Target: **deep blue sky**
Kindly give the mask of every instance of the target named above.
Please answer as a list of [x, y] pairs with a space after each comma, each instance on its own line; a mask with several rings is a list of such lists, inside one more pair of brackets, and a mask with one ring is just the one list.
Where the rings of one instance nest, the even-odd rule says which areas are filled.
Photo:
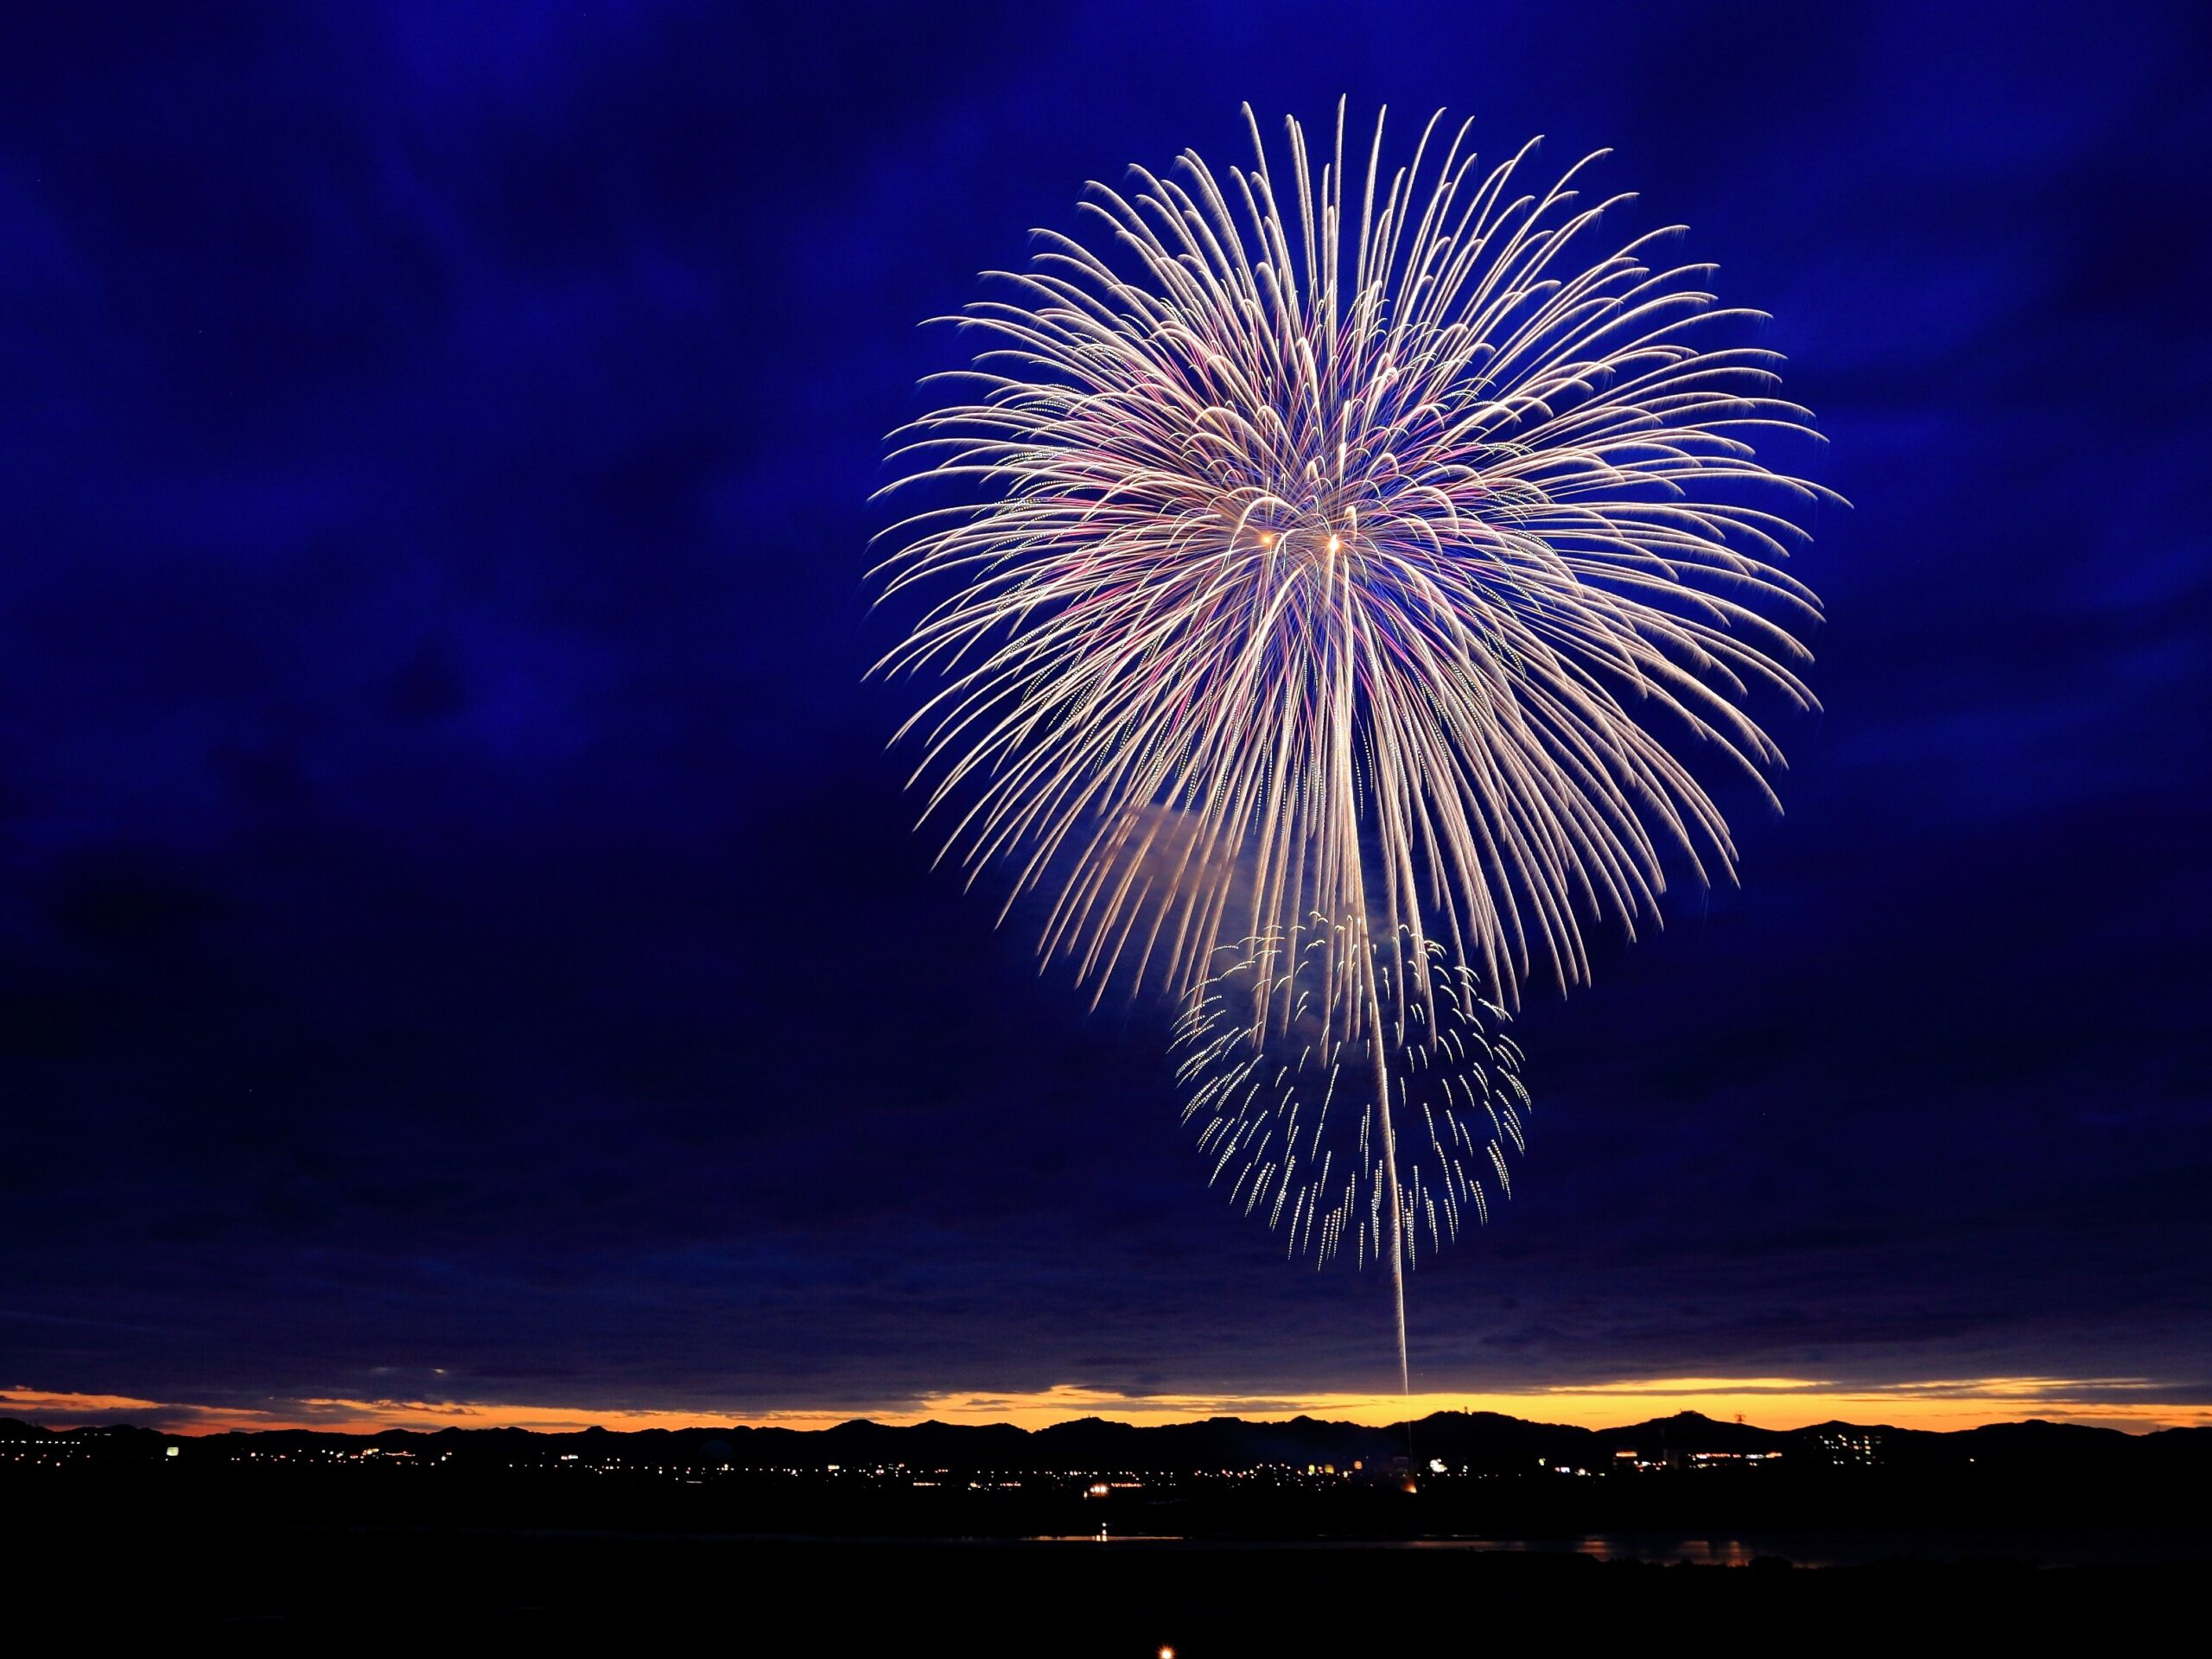
[[1746, 824], [1745, 887], [1601, 960], [1597, 988], [1523, 1017], [1539, 1114], [1516, 1202], [1414, 1282], [1416, 1382], [1475, 1389], [1639, 1376], [2148, 1377], [2162, 1399], [2212, 1401], [2209, 903], [2207, 449], [2212, 449], [2212, 41], [2195, 6], [1177, 4], [1149, 7], [18, 7], [0, 48], [0, 1384], [202, 1402], [422, 1395], [718, 1410], [876, 1402], [920, 1389], [1380, 1389], [1393, 1371], [1380, 1284], [1298, 1268], [1203, 1185], [1145, 1021], [1086, 1014], [911, 837], [859, 584], [881, 444], [954, 342], [918, 328], [1129, 162], [1240, 156], [1238, 112], [1471, 111], [1486, 151], [1544, 131], [1552, 165], [1611, 145], [1601, 182], [1643, 193], [1630, 225], [1686, 219], [1729, 301], [1758, 306], [1833, 442], [1821, 476], [1852, 499], [1799, 568], [1830, 606], [1813, 677], [1827, 712], [1788, 728], [1787, 817]]

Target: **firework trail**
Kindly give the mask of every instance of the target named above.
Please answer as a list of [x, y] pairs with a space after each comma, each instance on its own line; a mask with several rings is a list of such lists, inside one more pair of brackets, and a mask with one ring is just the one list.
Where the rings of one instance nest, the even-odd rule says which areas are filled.
[[1478, 1167], [1507, 1190], [1501, 1141], [1521, 1142], [1519, 1057], [1497, 1030], [1530, 976], [1566, 988], [1586, 976], [1586, 927], [1656, 920], [1670, 862], [1700, 883], [1732, 875], [1735, 851], [1720, 810], [1675, 751], [1700, 752], [1758, 782], [1782, 756], [1745, 707], [1758, 697], [1809, 708], [1795, 629], [1817, 617], [1815, 596], [1778, 569], [1821, 488], [1760, 464], [1752, 440], [1776, 430], [1812, 436], [1808, 411], [1780, 399], [1773, 353], [1708, 342], [1714, 324], [1760, 315], [1719, 307], [1700, 265], [1664, 264], [1669, 226], [1592, 259], [1585, 252], [1611, 198], [1586, 204], [1572, 186], [1594, 156], [1539, 191], [1516, 185], [1534, 144], [1491, 168], [1432, 118], [1404, 165], [1385, 169], [1379, 117], [1360, 168], [1347, 169], [1344, 112], [1321, 158], [1292, 120], [1281, 170], [1247, 108], [1255, 162], [1218, 175], [1197, 156], [1084, 200], [1098, 247], [1040, 230], [1035, 257], [957, 320], [986, 337], [958, 401], [894, 434], [900, 489], [927, 484], [952, 497], [893, 526], [899, 550], [871, 575], [883, 595], [918, 588], [928, 608], [878, 668], [938, 682], [901, 732], [948, 855], [1044, 901], [1040, 952], [1090, 983], [1160, 984], [1185, 1007], [1175, 1037], [1190, 1120], [1239, 1201], [1291, 1230], [1293, 1249], [1383, 1264], [1394, 1285], [1402, 1383], [1408, 1386], [1402, 1276], [1425, 1224], [1433, 1246], [1488, 1210]]

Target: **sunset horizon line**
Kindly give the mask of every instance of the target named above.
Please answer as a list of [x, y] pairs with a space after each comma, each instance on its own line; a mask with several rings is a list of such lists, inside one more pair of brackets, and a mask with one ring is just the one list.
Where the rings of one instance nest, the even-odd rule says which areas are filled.
[[2169, 1428], [2212, 1427], [2212, 1402], [2177, 1396], [2202, 1392], [2174, 1382], [2143, 1378], [1981, 1377], [1871, 1384], [1785, 1377], [1683, 1377], [1630, 1380], [1510, 1390], [1417, 1390], [1412, 1394], [1183, 1392], [1138, 1393], [1065, 1384], [1032, 1391], [940, 1391], [817, 1406], [739, 1408], [565, 1403], [408, 1396], [271, 1395], [254, 1403], [0, 1387], [0, 1414], [54, 1431], [128, 1424], [183, 1438], [240, 1432], [316, 1432], [367, 1434], [395, 1430], [521, 1429], [539, 1433], [780, 1427], [813, 1433], [861, 1421], [894, 1428], [931, 1423], [1039, 1430], [1091, 1418], [1147, 1428], [1230, 1417], [1257, 1424], [1306, 1418], [1380, 1427], [1450, 1412], [1484, 1413], [1603, 1432], [1688, 1412], [1779, 1433], [1836, 1421], [1858, 1426], [1948, 1432], [2036, 1420], [2150, 1433]]

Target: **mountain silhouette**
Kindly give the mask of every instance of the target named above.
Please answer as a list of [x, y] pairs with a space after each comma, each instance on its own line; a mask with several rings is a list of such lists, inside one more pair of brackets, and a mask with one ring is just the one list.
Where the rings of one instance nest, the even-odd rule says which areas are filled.
[[512, 1427], [379, 1430], [370, 1433], [287, 1429], [181, 1436], [121, 1424], [58, 1430], [0, 1418], [0, 1441], [48, 1442], [104, 1459], [164, 1456], [171, 1445], [220, 1456], [234, 1452], [346, 1455], [366, 1449], [480, 1461], [581, 1460], [628, 1465], [709, 1464], [754, 1468], [904, 1467], [965, 1471], [1032, 1469], [1173, 1471], [1303, 1465], [1391, 1468], [1400, 1459], [1460, 1466], [1558, 1465], [1595, 1468], [1629, 1456], [1651, 1463], [1777, 1453], [1792, 1465], [1876, 1461], [1891, 1465], [2202, 1470], [2212, 1464], [2212, 1428], [2174, 1428], [2133, 1436], [2109, 1427], [2035, 1420], [1944, 1432], [1832, 1421], [1780, 1432], [1686, 1412], [1605, 1429], [1528, 1421], [1493, 1412], [1444, 1412], [1382, 1427], [1300, 1416], [1265, 1421], [1223, 1417], [1146, 1426], [1084, 1416], [1032, 1431], [1007, 1424], [886, 1424], [859, 1418], [822, 1429], [703, 1424], [696, 1427], [543, 1433]]

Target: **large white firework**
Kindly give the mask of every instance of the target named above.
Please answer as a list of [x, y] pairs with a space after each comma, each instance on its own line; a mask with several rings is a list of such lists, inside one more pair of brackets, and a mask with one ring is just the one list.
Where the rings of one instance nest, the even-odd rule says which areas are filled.
[[[1732, 339], [1701, 265], [1664, 263], [1672, 226], [1592, 257], [1586, 251], [1612, 199], [1586, 202], [1572, 187], [1594, 156], [1540, 191], [1518, 187], [1534, 143], [1491, 168], [1432, 118], [1403, 166], [1383, 166], [1382, 119], [1350, 169], [1342, 109], [1325, 159], [1293, 120], [1281, 170], [1248, 111], [1254, 163], [1218, 175], [1197, 156], [1085, 200], [1098, 245], [1040, 231], [1034, 258], [958, 319], [986, 337], [963, 397], [897, 434], [899, 481], [955, 486], [896, 525], [878, 587], [931, 595], [907, 637], [878, 666], [938, 682], [904, 730], [948, 850], [974, 871], [1005, 865], [1008, 899], [1043, 898], [1042, 950], [1094, 984], [1153, 980], [1184, 1000], [1216, 1066], [1275, 1053], [1302, 1021], [1313, 1052], [1366, 1057], [1364, 1090], [1344, 1119], [1372, 1160], [1370, 1246], [1393, 1275], [1403, 1368], [1403, 1289], [1415, 1196], [1398, 1169], [1392, 1066], [1435, 1063], [1440, 1033], [1498, 1020], [1531, 974], [1566, 987], [1586, 976], [1586, 928], [1655, 919], [1670, 868], [1702, 882], [1732, 874], [1736, 853], [1720, 810], [1680, 755], [1701, 751], [1753, 780], [1781, 758], [1749, 704], [1809, 705], [1796, 632], [1816, 601], [1778, 568], [1821, 488], [1760, 463], [1761, 431], [1811, 435], [1808, 411], [1779, 398], [1776, 354]], [[1215, 1046], [1230, 1005], [1244, 1045]]]

